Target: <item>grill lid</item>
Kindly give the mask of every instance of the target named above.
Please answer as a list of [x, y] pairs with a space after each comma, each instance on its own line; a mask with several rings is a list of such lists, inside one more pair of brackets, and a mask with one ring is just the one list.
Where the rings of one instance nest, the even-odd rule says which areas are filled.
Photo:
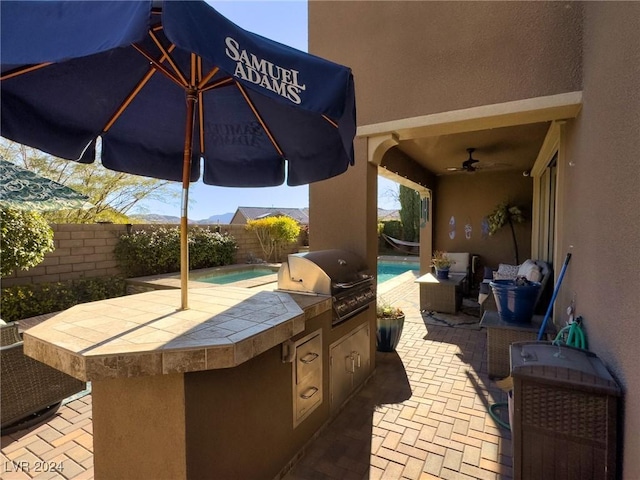
[[278, 273], [278, 289], [294, 291], [304, 293], [312, 293], [326, 295], [332, 295], [338, 290], [351, 288], [361, 283], [370, 283], [372, 277], [366, 274], [366, 264], [361, 257], [351, 252], [339, 249], [329, 249], [288, 255], [288, 261], [283, 263]]

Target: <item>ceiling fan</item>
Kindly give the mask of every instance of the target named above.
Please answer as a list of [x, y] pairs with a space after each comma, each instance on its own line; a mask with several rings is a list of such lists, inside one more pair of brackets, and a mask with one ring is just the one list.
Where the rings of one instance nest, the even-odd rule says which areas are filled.
[[488, 168], [503, 166], [509, 166], [506, 164], [489, 163], [491, 164], [484, 163], [482, 167], [475, 165], [480, 162], [472, 156], [474, 151], [477, 149], [473, 148], [466, 148], [469, 155], [467, 160], [463, 161], [460, 167], [448, 167], [445, 169], [449, 172], [474, 172]]
[[469, 157], [467, 160], [463, 161], [461, 167], [447, 167], [447, 171], [453, 172], [460, 171], [471, 172], [475, 172], [478, 168], [474, 165], [480, 161], [473, 158], [472, 155], [476, 148], [467, 148], [467, 150]]

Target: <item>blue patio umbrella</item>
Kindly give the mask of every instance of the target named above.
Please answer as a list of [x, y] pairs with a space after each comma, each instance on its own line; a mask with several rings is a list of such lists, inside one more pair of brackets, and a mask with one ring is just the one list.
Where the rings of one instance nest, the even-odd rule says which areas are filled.
[[20, 2], [0, 2], [1, 116], [0, 125], [2, 136], [62, 158], [88, 163], [95, 161], [96, 139], [101, 139], [101, 161], [108, 169], [182, 182], [182, 308], [187, 308], [188, 255], [187, 250], [187, 204], [189, 183], [201, 178], [205, 184], [241, 187], [275, 186], [284, 183], [302, 185], [342, 174], [354, 161], [355, 107], [353, 79], [350, 69], [245, 31], [201, 1], [28, 1]]

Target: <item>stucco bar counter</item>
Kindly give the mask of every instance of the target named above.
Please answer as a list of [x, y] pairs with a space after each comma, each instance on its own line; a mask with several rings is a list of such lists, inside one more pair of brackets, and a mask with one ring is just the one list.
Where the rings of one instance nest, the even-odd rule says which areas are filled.
[[[281, 344], [299, 339], [311, 332], [321, 330], [324, 352], [332, 340], [354, 328], [349, 322], [331, 329], [331, 302], [329, 298], [232, 287], [190, 288], [189, 310], [179, 310], [180, 290], [160, 290], [75, 306], [24, 333], [25, 351], [30, 356], [92, 385], [94, 456], [95, 478], [100, 479], [150, 478], [159, 479], [203, 478], [275, 478], [330, 417], [329, 402], [325, 401], [297, 426], [293, 423], [292, 364], [285, 361]], [[324, 371], [328, 372], [328, 355], [323, 355]], [[328, 390], [328, 375], [324, 375], [323, 384]]]

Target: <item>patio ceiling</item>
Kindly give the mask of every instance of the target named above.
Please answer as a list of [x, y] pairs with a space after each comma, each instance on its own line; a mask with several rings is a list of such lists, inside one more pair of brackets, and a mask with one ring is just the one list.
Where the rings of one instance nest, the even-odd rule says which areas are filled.
[[[405, 154], [422, 167], [435, 175], [479, 175], [495, 172], [514, 171], [523, 172], [531, 170], [549, 128], [550, 122], [537, 123], [433, 136], [420, 136], [400, 140], [396, 148]], [[453, 172], [447, 170], [447, 167], [459, 167], [468, 157], [467, 148], [475, 148], [473, 158], [479, 161], [475, 165], [479, 169], [474, 172], [457, 171]]]
[[[535, 164], [553, 122], [577, 117], [583, 100], [581, 91], [477, 107], [362, 126], [358, 128], [357, 136], [369, 138], [369, 161], [379, 166], [379, 175], [414, 188], [432, 186], [435, 176], [454, 175], [482, 175], [501, 172], [528, 173]], [[474, 148], [473, 156], [478, 162], [474, 166], [478, 168], [476, 172], [458, 171], [450, 172], [447, 167], [461, 167], [463, 162], [468, 159], [467, 148]]]

